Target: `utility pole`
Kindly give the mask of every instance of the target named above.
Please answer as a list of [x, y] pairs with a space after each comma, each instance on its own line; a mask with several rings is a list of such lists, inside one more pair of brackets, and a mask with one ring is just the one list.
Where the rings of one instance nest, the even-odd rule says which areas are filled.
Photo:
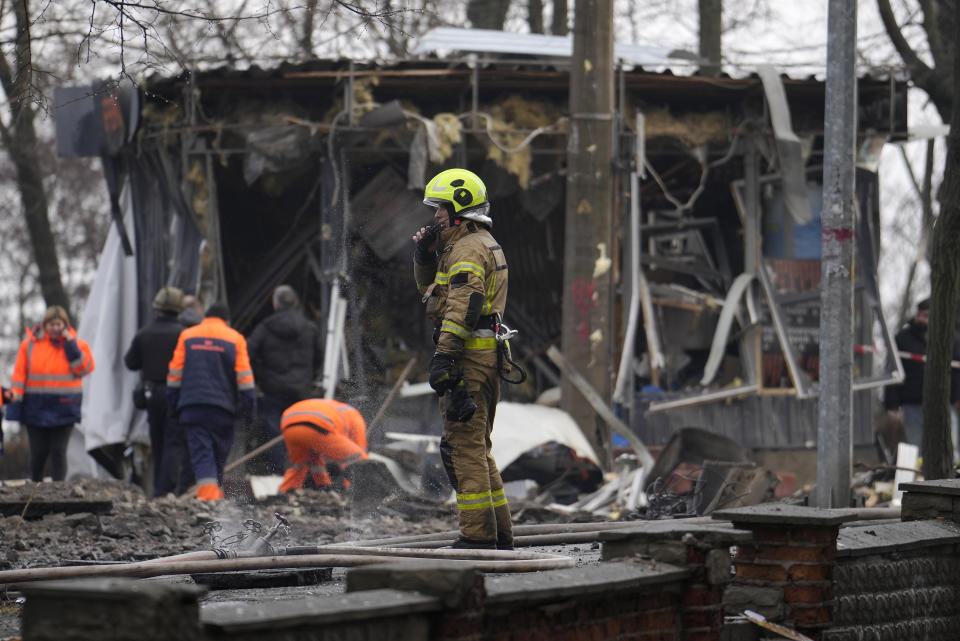
[[854, 170], [856, 134], [856, 79], [855, 75], [856, 3], [848, 0], [829, 0], [828, 20], [827, 69], [825, 102], [821, 280], [818, 451], [816, 502], [820, 508], [849, 508], [852, 459], [853, 300], [854, 248]]
[[[570, 79], [570, 129], [568, 137], [562, 326], [562, 351], [576, 371], [580, 372], [604, 401], [609, 402], [613, 370], [611, 359], [612, 317], [611, 311], [612, 267], [613, 147], [614, 141], [613, 0], [578, 0], [575, 5], [573, 44]], [[574, 418], [598, 453], [609, 453], [609, 432], [565, 374], [562, 387], [562, 407]], [[601, 464], [609, 470], [610, 460]]]
[[699, 41], [700, 75], [714, 77], [720, 75], [721, 67], [722, 0], [699, 0]]

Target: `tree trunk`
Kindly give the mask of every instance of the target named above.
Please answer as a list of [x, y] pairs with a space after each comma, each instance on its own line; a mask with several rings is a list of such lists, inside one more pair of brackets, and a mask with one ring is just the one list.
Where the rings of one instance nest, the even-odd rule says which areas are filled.
[[12, 67], [5, 56], [0, 55], [0, 81], [7, 96], [10, 114], [9, 126], [0, 126], [0, 135], [16, 170], [18, 188], [36, 263], [38, 268], [41, 291], [47, 306], [60, 305], [69, 311], [69, 301], [61, 280], [56, 247], [48, 216], [48, 203], [43, 183], [43, 175], [38, 154], [38, 146], [34, 123], [35, 116], [32, 89], [32, 64], [29, 14], [26, 0], [12, 4], [16, 13], [17, 31], [15, 41], [15, 61]]
[[704, 76], [719, 76], [721, 71], [722, 0], [699, 0], [699, 54], [701, 65], [699, 73]]
[[941, 118], [945, 122], [952, 118], [953, 74], [945, 61], [953, 61], [956, 26], [954, 17], [957, 10], [956, 0], [928, 0], [921, 3], [924, 13], [923, 25], [932, 56], [936, 64], [932, 68], [916, 53], [896, 22], [890, 0], [877, 0], [878, 10], [886, 31], [898, 53], [909, 69], [911, 80], [928, 95], [936, 107]]
[[508, 9], [509, 9], [510, 0], [469, 0], [467, 7], [467, 18], [470, 22], [473, 29], [482, 29], [503, 30]]
[[[924, 477], [928, 480], [952, 477], [952, 442], [950, 424], [951, 361], [953, 354], [955, 321], [957, 301], [960, 296], [960, 101], [952, 100], [951, 131], [947, 139], [947, 155], [943, 182], [940, 193], [940, 212], [933, 230], [933, 245], [931, 267], [931, 300], [926, 363], [924, 373], [923, 408], [924, 431], [922, 448]], [[960, 86], [960, 47], [956, 47], [954, 53], [953, 86]], [[955, 29], [954, 42], [960, 38], [960, 29]], [[960, 5], [960, 0], [953, 4]]]
[[531, 33], [540, 34], [544, 34], [543, 11], [543, 0], [528, 0], [528, 25]]
[[554, 0], [553, 5], [553, 13], [551, 23], [551, 35], [565, 36], [569, 33], [568, 16], [568, 4], [567, 0]]
[[906, 282], [897, 316], [896, 327], [902, 327], [912, 315], [913, 301], [912, 290], [918, 267], [921, 262], [931, 255], [930, 245], [931, 241], [929, 232], [932, 228], [934, 219], [933, 210], [933, 193], [932, 182], [935, 142], [932, 138], [927, 141], [924, 174], [922, 184], [916, 180], [905, 150], [901, 145], [901, 150], [906, 168], [921, 202], [922, 210], [921, 235], [917, 255], [911, 263], [907, 273]]
[[313, 36], [315, 17], [317, 10], [318, 0], [307, 0], [304, 10], [304, 15], [300, 43], [301, 50], [306, 57], [314, 57], [313, 47], [314, 48]]

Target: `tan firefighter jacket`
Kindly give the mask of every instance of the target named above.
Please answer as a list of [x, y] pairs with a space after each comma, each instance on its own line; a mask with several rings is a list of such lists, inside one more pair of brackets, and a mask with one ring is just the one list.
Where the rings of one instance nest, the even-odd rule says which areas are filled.
[[499, 244], [484, 226], [472, 221], [465, 221], [459, 225], [443, 231], [439, 239], [438, 262], [421, 264], [414, 260], [414, 273], [418, 288], [426, 305], [427, 316], [440, 328], [436, 351], [458, 358], [464, 349], [497, 349], [496, 340], [488, 318], [504, 312], [507, 296], [508, 270], [504, 254]]

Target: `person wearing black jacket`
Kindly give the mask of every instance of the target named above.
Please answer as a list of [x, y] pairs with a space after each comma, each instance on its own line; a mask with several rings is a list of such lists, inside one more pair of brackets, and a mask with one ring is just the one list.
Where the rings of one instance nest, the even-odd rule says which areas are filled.
[[[322, 368], [323, 348], [320, 329], [302, 314], [296, 292], [289, 285], [280, 285], [274, 291], [272, 301], [275, 312], [258, 324], [248, 339], [248, 350], [255, 379], [262, 395], [258, 402], [263, 426], [263, 442], [268, 441], [280, 435], [280, 427], [283, 411], [291, 405], [312, 395], [315, 373]], [[283, 474], [286, 467], [286, 451], [282, 442], [268, 450], [270, 473]]]
[[[927, 350], [927, 330], [929, 318], [929, 299], [924, 299], [918, 303], [915, 315], [895, 336], [896, 347], [904, 370], [904, 379], [903, 384], [888, 386], [884, 389], [884, 408], [902, 420], [905, 428], [907, 441], [919, 447], [922, 443], [923, 427], [922, 405], [925, 361]], [[951, 367], [951, 386], [950, 401], [955, 409], [960, 404], [960, 371]], [[960, 360], [960, 350], [955, 340], [952, 361]], [[951, 422], [957, 422], [954, 415]]]
[[193, 474], [184, 432], [172, 413], [168, 411], [166, 396], [166, 382], [169, 365], [181, 331], [186, 327], [178, 321], [177, 316], [183, 309], [183, 294], [178, 288], [168, 286], [160, 289], [155, 296], [152, 307], [156, 312], [155, 319], [137, 333], [124, 357], [125, 364], [128, 369], [141, 372], [141, 382], [137, 389], [135, 402], [147, 411], [153, 465], [154, 469], [153, 482], [154, 496], [165, 496], [168, 492], [183, 493], [193, 484]]

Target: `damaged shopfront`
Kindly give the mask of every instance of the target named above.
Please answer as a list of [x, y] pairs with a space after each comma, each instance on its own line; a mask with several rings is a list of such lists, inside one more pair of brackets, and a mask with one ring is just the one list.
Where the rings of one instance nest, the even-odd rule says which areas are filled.
[[[560, 374], [545, 353], [561, 336], [569, 57], [485, 51], [463, 39], [462, 53], [389, 63], [322, 60], [270, 69], [219, 69], [157, 79], [118, 98], [124, 125], [112, 144], [64, 152], [103, 156], [117, 221], [84, 320], [97, 325], [97, 363], [118, 362], [134, 331], [149, 319], [152, 296], [165, 283], [230, 303], [234, 327], [246, 334], [270, 312], [270, 293], [277, 284], [291, 284], [326, 335], [325, 364], [317, 391], [371, 410], [413, 355], [425, 364], [432, 349], [431, 334], [412, 280], [410, 235], [431, 217], [421, 202], [425, 180], [441, 167], [464, 166], [483, 176], [489, 191], [496, 234], [511, 264], [510, 300], [505, 321], [521, 333], [513, 349], [531, 376], [523, 387], [505, 386], [505, 400], [532, 401], [558, 385]], [[788, 79], [767, 68], [744, 78], [706, 78], [651, 71], [666, 64], [665, 52], [632, 58], [626, 53], [616, 71], [617, 135], [614, 247], [616, 402], [633, 431], [648, 445], [664, 444], [678, 427], [695, 425], [727, 436], [747, 447], [798, 447], [815, 438], [821, 170], [824, 84], [814, 79]], [[879, 310], [875, 255], [879, 242], [876, 158], [881, 145], [906, 131], [905, 84], [891, 78], [864, 78], [859, 81], [857, 313], [856, 444], [870, 443], [870, 390], [898, 377], [873, 355], [875, 337], [890, 341]], [[131, 440], [132, 410], [96, 393], [95, 380], [84, 406], [86, 450]], [[406, 397], [388, 415], [391, 430], [437, 434], [440, 424], [426, 397]], [[85, 91], [93, 121], [57, 122], [61, 141], [77, 128], [106, 128], [109, 93]], [[133, 387], [132, 373], [101, 367], [113, 394]]]

